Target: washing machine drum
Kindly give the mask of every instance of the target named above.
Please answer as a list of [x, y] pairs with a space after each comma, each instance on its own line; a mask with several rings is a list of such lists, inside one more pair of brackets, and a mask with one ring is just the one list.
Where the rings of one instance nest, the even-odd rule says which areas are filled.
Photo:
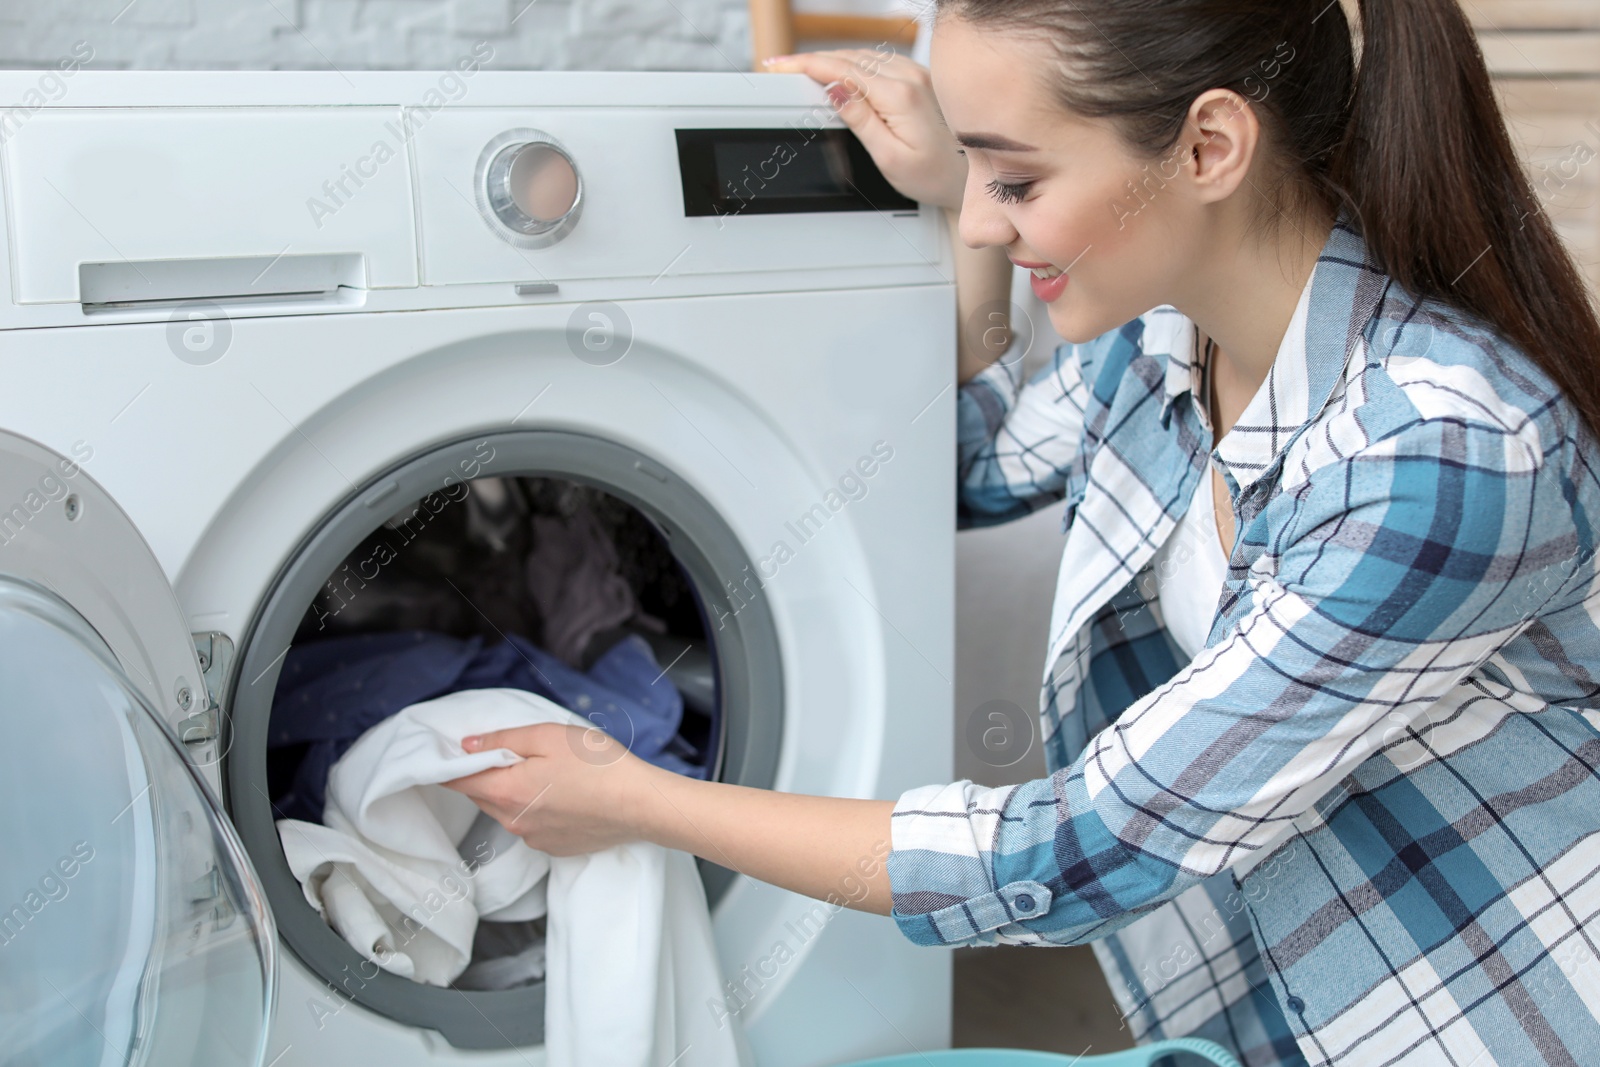
[[205, 702], [195, 651], [162, 569], [129, 519], [74, 461], [0, 431], [0, 812], [0, 1059], [18, 1065], [258, 1064], [263, 1060], [274, 980], [274, 930], [262, 893], [239, 841], [170, 723]]

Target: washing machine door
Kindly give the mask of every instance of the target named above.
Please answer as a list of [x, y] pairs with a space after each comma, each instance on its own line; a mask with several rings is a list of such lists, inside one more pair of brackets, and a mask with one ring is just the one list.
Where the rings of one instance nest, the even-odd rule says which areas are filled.
[[0, 1061], [8, 1065], [107, 1067], [111, 1065], [253, 1065], [262, 1063], [274, 984], [275, 932], [254, 872], [199, 768], [188, 758], [170, 723], [197, 699], [198, 663], [174, 596], [155, 558], [129, 519], [73, 460], [0, 430], [0, 818]]

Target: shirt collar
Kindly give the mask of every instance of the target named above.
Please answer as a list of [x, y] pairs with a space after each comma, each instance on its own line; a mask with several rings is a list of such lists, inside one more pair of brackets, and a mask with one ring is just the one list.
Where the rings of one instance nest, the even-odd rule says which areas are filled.
[[1170, 306], [1163, 306], [1145, 314], [1142, 349], [1148, 355], [1166, 358], [1165, 385], [1160, 416], [1163, 427], [1169, 425], [1173, 404], [1186, 393], [1199, 394], [1202, 370], [1197, 331], [1192, 321]]
[[[1341, 216], [1306, 283], [1268, 375], [1230, 433], [1217, 445], [1216, 454], [1242, 491], [1266, 472], [1309, 421], [1321, 412], [1362, 341], [1362, 332], [1382, 295], [1370, 280], [1382, 276], [1366, 263], [1366, 246], [1347, 219]], [[1207, 421], [1198, 404], [1204, 379], [1203, 350], [1195, 323], [1172, 307], [1161, 307], [1145, 316], [1144, 351], [1149, 355], [1167, 358], [1161, 422], [1168, 426], [1175, 402], [1186, 393], [1196, 398], [1195, 411], [1199, 421]]]
[[1269, 373], [1230, 431], [1215, 447], [1217, 455], [1242, 490], [1259, 478], [1311, 417], [1311, 369], [1308, 365], [1307, 327], [1310, 301], [1317, 273], [1316, 266], [1303, 289]]

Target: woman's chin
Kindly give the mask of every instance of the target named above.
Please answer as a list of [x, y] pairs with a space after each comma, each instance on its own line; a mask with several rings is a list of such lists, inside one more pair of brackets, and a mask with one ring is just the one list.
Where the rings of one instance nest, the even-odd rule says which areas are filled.
[[1063, 340], [1075, 344], [1086, 343], [1113, 331], [1139, 316], [1142, 312], [1125, 313], [1124, 308], [1113, 308], [1095, 304], [1091, 299], [1086, 299], [1081, 287], [1076, 293], [1068, 291], [1045, 307], [1052, 327]]

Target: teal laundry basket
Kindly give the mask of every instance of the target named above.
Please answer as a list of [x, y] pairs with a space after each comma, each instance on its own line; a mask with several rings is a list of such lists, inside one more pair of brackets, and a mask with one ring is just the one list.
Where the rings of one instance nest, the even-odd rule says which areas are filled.
[[1241, 1067], [1237, 1059], [1220, 1046], [1212, 1042], [1193, 1038], [1181, 1038], [1097, 1056], [1070, 1056], [1053, 1053], [1008, 1049], [958, 1049], [909, 1054], [852, 1063], [840, 1067], [1153, 1067], [1169, 1057], [1174, 1067], [1198, 1067], [1202, 1063], [1223, 1067]]

